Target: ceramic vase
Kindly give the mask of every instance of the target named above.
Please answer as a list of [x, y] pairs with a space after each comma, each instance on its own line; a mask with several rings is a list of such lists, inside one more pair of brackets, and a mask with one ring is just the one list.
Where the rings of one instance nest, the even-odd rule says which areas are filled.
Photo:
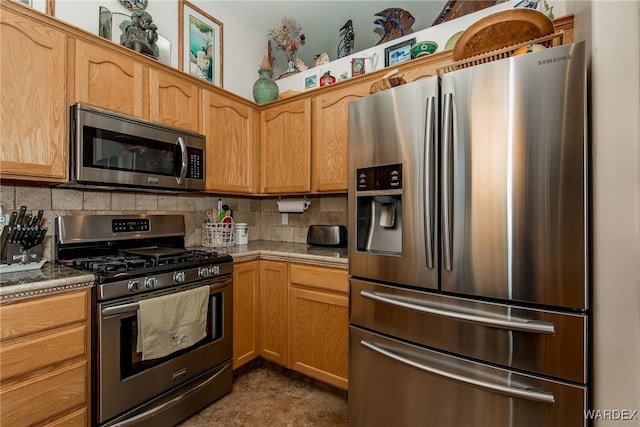
[[256, 103], [260, 104], [264, 104], [278, 99], [279, 89], [277, 84], [272, 77], [272, 70], [266, 69], [260, 69], [258, 72], [260, 77], [256, 81], [253, 86], [253, 96]]

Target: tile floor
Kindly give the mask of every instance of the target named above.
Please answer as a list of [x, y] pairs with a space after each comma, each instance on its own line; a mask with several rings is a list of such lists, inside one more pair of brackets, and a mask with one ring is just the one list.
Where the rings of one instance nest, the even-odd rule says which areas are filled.
[[346, 393], [329, 387], [269, 364], [262, 363], [234, 377], [234, 383], [232, 392], [183, 422], [177, 427], [227, 427], [232, 426], [255, 427], [336, 427], [347, 426], [347, 402]]

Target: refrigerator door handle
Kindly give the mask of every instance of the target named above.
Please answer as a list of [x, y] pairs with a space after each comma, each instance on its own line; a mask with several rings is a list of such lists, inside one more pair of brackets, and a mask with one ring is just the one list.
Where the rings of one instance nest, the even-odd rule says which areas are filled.
[[444, 94], [443, 105], [442, 134], [443, 159], [442, 164], [442, 219], [443, 227], [442, 231], [443, 237], [443, 266], [446, 271], [452, 271], [452, 235], [453, 189], [452, 185], [453, 177], [452, 171], [453, 165], [452, 143], [453, 135], [453, 93]]
[[361, 290], [360, 295], [365, 298], [395, 306], [420, 312], [421, 313], [439, 316], [490, 327], [508, 330], [551, 335], [555, 335], [555, 324], [541, 321], [527, 321], [506, 319], [461, 312], [451, 308], [432, 307], [421, 302], [408, 301], [395, 296], [377, 292], [373, 292], [366, 290]]
[[363, 339], [359, 341], [361, 345], [377, 353], [399, 362], [438, 376], [465, 384], [474, 387], [484, 389], [489, 391], [506, 395], [510, 397], [529, 400], [549, 404], [555, 404], [555, 395], [549, 391], [517, 388], [507, 386], [465, 376], [420, 363], [383, 348], [370, 341]]
[[434, 171], [435, 167], [434, 160], [434, 141], [436, 137], [435, 132], [436, 127], [435, 118], [435, 97], [430, 97], [427, 99], [425, 129], [425, 147], [424, 170], [424, 209], [425, 213], [424, 217], [425, 237], [426, 263], [427, 268], [434, 269], [434, 206], [435, 176]]

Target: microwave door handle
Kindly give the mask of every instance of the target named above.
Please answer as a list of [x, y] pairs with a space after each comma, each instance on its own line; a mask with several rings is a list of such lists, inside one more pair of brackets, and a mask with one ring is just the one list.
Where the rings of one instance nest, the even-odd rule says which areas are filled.
[[187, 149], [185, 141], [182, 137], [178, 137], [177, 141], [177, 145], [179, 145], [181, 150], [182, 158], [181, 171], [177, 181], [178, 184], [182, 184], [186, 176], [188, 167]]
[[426, 264], [427, 268], [434, 269], [434, 247], [433, 236], [434, 232], [433, 228], [434, 204], [434, 180], [435, 176], [434, 171], [434, 154], [435, 110], [435, 98], [430, 96], [427, 100], [426, 111], [425, 136], [424, 173], [424, 217]]

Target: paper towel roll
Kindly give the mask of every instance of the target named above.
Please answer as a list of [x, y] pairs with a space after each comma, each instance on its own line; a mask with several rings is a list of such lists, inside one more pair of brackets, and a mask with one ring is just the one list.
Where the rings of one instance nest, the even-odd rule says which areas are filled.
[[305, 199], [293, 199], [289, 200], [281, 200], [277, 202], [279, 212], [288, 213], [299, 213], [303, 212], [309, 208], [311, 202]]

